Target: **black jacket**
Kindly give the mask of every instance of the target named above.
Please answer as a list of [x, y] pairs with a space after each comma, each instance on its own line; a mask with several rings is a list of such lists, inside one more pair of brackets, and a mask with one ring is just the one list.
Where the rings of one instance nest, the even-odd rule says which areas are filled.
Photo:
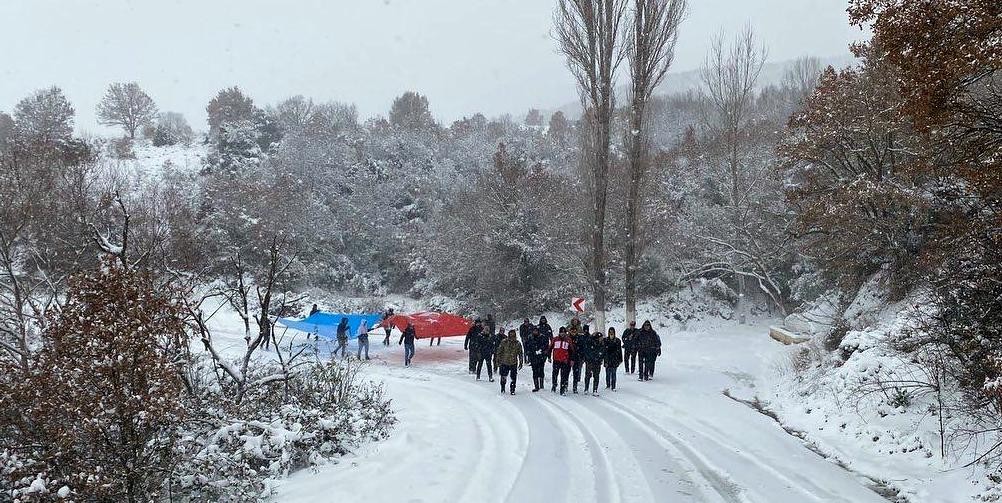
[[579, 339], [578, 345], [581, 358], [586, 362], [592, 364], [602, 362], [604, 357], [604, 347], [601, 336], [593, 335], [582, 335]]
[[541, 333], [537, 333], [529, 337], [529, 342], [525, 347], [526, 354], [530, 362], [537, 365], [545, 361], [548, 358], [550, 339]]
[[636, 341], [637, 349], [641, 352], [660, 354], [661, 348], [661, 341], [659, 335], [653, 329], [647, 330], [641, 329], [638, 333]]
[[408, 344], [414, 344], [416, 333], [413, 325], [408, 325], [402, 334], [399, 342], [397, 343], [399, 344], [404, 342]]
[[483, 330], [482, 326], [474, 324], [468, 331], [464, 341], [464, 348], [473, 351], [477, 351], [480, 345], [481, 334]]
[[638, 348], [636, 344], [637, 340], [636, 338], [639, 330], [635, 328], [628, 328], [623, 332], [622, 339], [622, 348], [626, 351], [634, 351]]
[[607, 367], [617, 367], [622, 363], [623, 359], [622, 340], [618, 338], [608, 338], [603, 339], [604, 345], [604, 365]]

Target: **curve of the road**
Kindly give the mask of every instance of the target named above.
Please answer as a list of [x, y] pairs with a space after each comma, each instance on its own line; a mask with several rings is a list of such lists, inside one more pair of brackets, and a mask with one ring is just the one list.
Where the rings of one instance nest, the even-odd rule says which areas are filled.
[[381, 355], [364, 371], [367, 376], [384, 383], [400, 421], [388, 439], [366, 447], [337, 465], [295, 473], [277, 492], [275, 501], [309, 503], [324, 501], [409, 502], [499, 502], [503, 501], [602, 502], [884, 502], [863, 481], [815, 454], [768, 419], [721, 395], [721, 385], [734, 380], [710, 365], [675, 366], [660, 370], [656, 381], [639, 383], [632, 376], [620, 375], [620, 391], [561, 396], [548, 390], [532, 394], [528, 367], [522, 370], [517, 395], [500, 395], [498, 382], [477, 381], [465, 372], [465, 354], [448, 340], [428, 363], [421, 364], [421, 347], [414, 367], [401, 368], [394, 352]]

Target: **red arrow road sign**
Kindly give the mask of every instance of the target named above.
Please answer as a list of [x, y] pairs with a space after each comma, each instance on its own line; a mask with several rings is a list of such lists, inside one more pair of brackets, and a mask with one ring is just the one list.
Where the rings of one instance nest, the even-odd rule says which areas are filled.
[[571, 306], [575, 311], [579, 312], [583, 312], [584, 310], [585, 298], [576, 297], [571, 300]]

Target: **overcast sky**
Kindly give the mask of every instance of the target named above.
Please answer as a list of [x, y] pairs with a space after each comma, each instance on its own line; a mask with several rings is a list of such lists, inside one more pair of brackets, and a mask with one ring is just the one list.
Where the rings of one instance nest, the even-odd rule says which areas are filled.
[[[428, 95], [435, 117], [445, 122], [479, 111], [491, 116], [508, 112], [520, 114], [531, 107], [554, 108], [576, 99], [573, 84], [550, 33], [555, 0], [79, 0], [1, 0], [0, 11], [0, 110], [10, 111], [18, 100], [36, 89], [56, 84], [64, 89], [77, 111], [77, 130], [98, 131], [93, 110], [109, 82], [137, 80], [162, 109], [183, 112], [196, 129], [205, 129], [205, 104], [221, 88], [239, 84], [261, 106], [297, 93], [323, 101], [331, 99], [356, 103], [362, 116], [385, 115], [393, 98], [409, 89]], [[803, 55], [842, 56], [860, 32], [847, 26], [846, 0], [690, 0], [690, 14], [681, 29], [675, 68], [681, 72], [699, 67], [713, 35], [722, 30], [731, 34], [749, 22], [769, 49], [769, 60], [782, 61]]]

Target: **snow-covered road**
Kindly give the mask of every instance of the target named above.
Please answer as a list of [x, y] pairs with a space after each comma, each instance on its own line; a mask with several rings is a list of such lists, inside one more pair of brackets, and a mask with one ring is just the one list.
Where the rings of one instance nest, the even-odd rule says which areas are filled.
[[818, 456], [768, 418], [722, 394], [724, 388], [749, 397], [784, 349], [766, 337], [763, 326], [724, 326], [662, 334], [668, 345], [667, 359], [662, 358], [654, 381], [642, 382], [620, 373], [619, 392], [611, 393], [600, 386], [601, 397], [582, 394], [562, 397], [547, 390], [532, 394], [529, 368], [522, 369], [516, 396], [500, 395], [498, 383], [478, 382], [466, 373], [466, 356], [459, 339], [443, 341], [442, 346], [430, 348], [419, 342], [414, 367], [403, 368], [401, 347], [374, 345], [377, 356], [364, 372], [367, 377], [384, 382], [400, 421], [388, 440], [367, 447], [338, 464], [295, 474], [279, 488], [275, 501], [304, 503], [338, 501], [395, 502], [591, 501], [610, 502], [885, 502], [865, 485], [865, 480]]

